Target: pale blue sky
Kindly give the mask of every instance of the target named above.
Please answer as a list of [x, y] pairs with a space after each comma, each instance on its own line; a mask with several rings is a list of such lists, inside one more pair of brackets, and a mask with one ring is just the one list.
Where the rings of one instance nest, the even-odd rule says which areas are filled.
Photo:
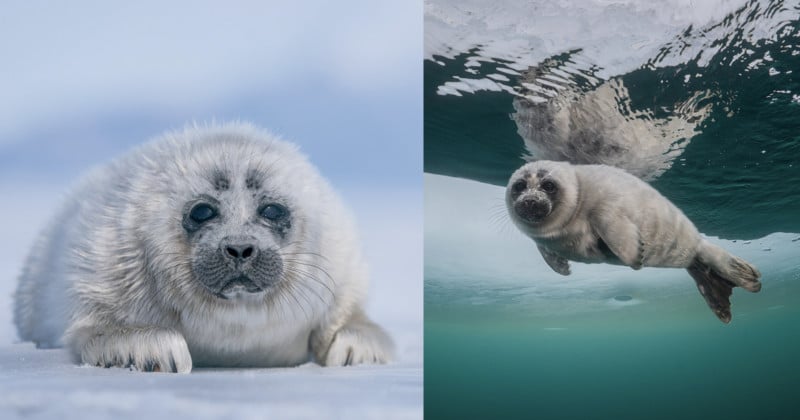
[[163, 131], [193, 121], [245, 119], [298, 143], [335, 185], [347, 187], [387, 186], [421, 188], [422, 132], [422, 2], [312, 1], [276, 7], [257, 1], [210, 2], [143, 2], [113, 6], [100, 2], [33, 2], [4, 3], [0, 17], [0, 93], [0, 182], [23, 180], [73, 179], [92, 165], [102, 162]]

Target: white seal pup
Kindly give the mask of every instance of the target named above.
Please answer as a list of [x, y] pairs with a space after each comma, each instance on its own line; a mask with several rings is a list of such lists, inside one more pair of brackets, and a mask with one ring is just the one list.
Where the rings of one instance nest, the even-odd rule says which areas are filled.
[[365, 315], [362, 305], [369, 281], [352, 220], [330, 185], [294, 146], [248, 124], [234, 123], [197, 127], [167, 133], [92, 173], [72, 191], [61, 211], [37, 241], [26, 263], [15, 296], [15, 321], [20, 337], [42, 347], [67, 346], [78, 361], [89, 365], [129, 367], [145, 371], [189, 372], [193, 366], [293, 366], [313, 359], [326, 366], [387, 362], [393, 349], [390, 337]]
[[506, 205], [512, 221], [524, 233], [535, 241], [546, 263], [555, 271], [563, 275], [570, 275], [568, 260], [587, 263], [608, 263], [629, 266], [636, 270], [644, 266], [686, 268], [711, 309], [721, 321], [728, 323], [731, 319], [729, 298], [733, 287], [739, 286], [751, 292], [757, 292], [761, 289], [760, 274], [755, 267], [702, 238], [693, 224], [680, 210], [648, 184], [620, 169], [604, 165], [573, 165], [565, 162], [537, 161], [522, 166], [511, 176], [506, 191]]

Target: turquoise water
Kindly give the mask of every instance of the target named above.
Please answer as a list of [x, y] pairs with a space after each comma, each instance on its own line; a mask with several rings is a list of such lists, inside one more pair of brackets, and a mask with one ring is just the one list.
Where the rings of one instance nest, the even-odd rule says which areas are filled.
[[[425, 383], [426, 418], [623, 418], [672, 419], [676, 418], [739, 419], [789, 418], [796, 412], [800, 370], [797, 363], [800, 339], [797, 327], [800, 312], [793, 310], [755, 316], [728, 329], [713, 325], [698, 328], [692, 321], [650, 324], [646, 318], [620, 325], [620, 319], [600, 319], [565, 330], [544, 330], [531, 323], [505, 319], [486, 324], [426, 320], [425, 351], [426, 362]], [[473, 309], [471, 315], [481, 314]]]
[[[480, 43], [431, 57], [425, 62], [425, 409], [427, 418], [795, 418], [800, 382], [800, 158], [800, 6], [787, 2], [753, 1], [704, 25], [689, 25], [655, 48], [649, 59], [618, 73], [614, 62], [593, 62], [586, 57], [593, 48], [572, 45], [527, 67], [502, 54], [497, 44]], [[755, 295], [736, 288], [732, 298], [733, 322], [722, 325], [708, 309], [684, 270], [646, 269], [637, 272], [621, 267], [574, 264], [571, 277], [555, 275], [542, 261], [533, 243], [518, 233], [506, 218], [502, 198], [508, 176], [527, 159], [558, 156], [578, 162], [605, 156], [634, 169], [683, 210], [711, 240], [760, 267], [764, 289]], [[567, 108], [572, 132], [543, 136]], [[587, 100], [610, 85], [611, 101]], [[430, 16], [425, 28], [449, 42]], [[477, 89], [494, 79], [500, 88]], [[647, 156], [637, 153], [651, 146], [657, 151]], [[642, 143], [618, 143], [627, 136]], [[583, 100], [588, 110], [574, 111]], [[502, 36], [495, 26], [491, 37]]]

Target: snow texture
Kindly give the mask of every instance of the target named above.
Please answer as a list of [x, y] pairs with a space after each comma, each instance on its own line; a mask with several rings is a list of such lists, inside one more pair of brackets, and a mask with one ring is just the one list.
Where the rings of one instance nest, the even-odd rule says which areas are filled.
[[405, 419], [422, 417], [422, 383], [421, 366], [417, 363], [399, 363], [387, 366], [373, 367], [324, 368], [311, 363], [294, 368], [266, 369], [234, 369], [228, 370], [198, 369], [187, 375], [133, 372], [123, 368], [105, 369], [73, 365], [64, 350], [37, 350], [29, 343], [0, 348], [0, 419], [22, 418], [41, 419], [52, 418], [113, 419], [134, 418], [141, 419], [176, 418], [214, 419], [219, 418], [251, 419], [274, 418], [356, 418]]

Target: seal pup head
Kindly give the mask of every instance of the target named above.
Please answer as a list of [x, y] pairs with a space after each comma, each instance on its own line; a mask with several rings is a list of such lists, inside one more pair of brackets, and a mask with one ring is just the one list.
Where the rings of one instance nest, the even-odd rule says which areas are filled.
[[530, 235], [541, 236], [561, 227], [570, 220], [577, 208], [578, 190], [578, 183], [574, 172], [569, 163], [549, 161], [536, 161], [527, 164], [518, 169], [511, 177], [506, 189], [506, 206], [513, 222], [524, 232]]
[[327, 238], [328, 220], [336, 214], [338, 204], [326, 182], [295, 146], [247, 124], [229, 124], [220, 126], [192, 127], [166, 135], [145, 146], [137, 159], [137, 177], [131, 181], [139, 195], [131, 215], [132, 221], [147, 253], [145, 267], [163, 304], [178, 311], [194, 309], [205, 312], [213, 308], [262, 307], [266, 304], [279, 311], [288, 306], [311, 315], [328, 306], [333, 298], [333, 286], [322, 247]]

